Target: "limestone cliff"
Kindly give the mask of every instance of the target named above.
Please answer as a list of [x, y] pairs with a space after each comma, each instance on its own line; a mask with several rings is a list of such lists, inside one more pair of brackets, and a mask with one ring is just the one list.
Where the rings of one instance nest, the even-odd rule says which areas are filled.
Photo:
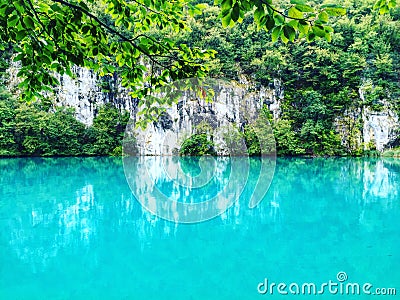
[[[243, 125], [242, 119], [244, 111], [251, 112], [258, 111], [265, 103], [269, 108], [275, 120], [280, 117], [281, 109], [280, 105], [284, 96], [284, 91], [280, 80], [274, 80], [274, 84], [270, 87], [257, 88], [247, 77], [241, 76], [239, 82], [221, 86], [216, 92], [213, 103], [207, 103], [203, 101], [194, 101], [187, 95], [167, 110], [158, 123], [150, 124], [145, 137], [139, 137], [139, 142], [142, 143], [141, 154], [158, 155], [164, 146], [159, 141], [164, 141], [167, 133], [176, 133], [184, 129], [189, 132], [193, 132], [194, 128], [201, 120], [201, 115], [213, 115], [218, 127], [230, 122], [240, 126]], [[120, 109], [128, 110], [134, 120], [137, 113], [137, 100], [132, 98], [121, 85], [117, 76], [105, 78], [99, 76], [87, 69], [75, 67], [73, 70], [76, 75], [73, 79], [66, 75], [59, 76], [60, 85], [56, 91], [56, 105], [60, 105], [75, 108], [77, 119], [87, 125], [91, 124], [99, 106], [106, 103], [111, 103]], [[349, 149], [364, 148], [375, 148], [379, 151], [392, 147], [398, 137], [398, 132], [400, 125], [399, 118], [392, 107], [385, 105], [383, 109], [378, 112], [366, 107], [359, 108], [349, 111], [337, 117], [335, 122], [337, 130], [342, 139], [342, 143]], [[18, 66], [13, 65], [9, 70], [11, 86], [19, 81], [16, 77]], [[175, 146], [171, 144], [167, 146], [169, 155]], [[364, 98], [364, 92], [360, 89], [360, 99]], [[249, 95], [244, 102], [242, 97], [244, 94]]]

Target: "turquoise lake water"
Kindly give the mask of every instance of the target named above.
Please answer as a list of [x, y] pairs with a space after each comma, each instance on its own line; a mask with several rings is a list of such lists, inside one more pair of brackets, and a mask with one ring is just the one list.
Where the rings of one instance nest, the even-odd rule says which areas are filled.
[[[252, 192], [245, 188], [239, 201], [216, 218], [198, 224], [182, 224], [163, 220], [149, 213], [135, 198], [127, 182], [121, 158], [18, 158], [20, 159], [0, 159], [0, 299], [346, 299], [398, 299], [400, 292], [400, 159], [378, 159], [321, 158], [313, 159], [277, 159], [275, 172], [270, 188], [258, 206], [252, 209], [247, 206]], [[241, 181], [246, 179], [232, 173], [230, 162], [222, 159], [209, 165], [190, 159], [171, 158], [181, 166], [183, 174], [194, 177], [209, 167], [219, 174], [201, 189], [176, 189], [173, 182], [180, 178], [177, 172], [174, 179], [157, 173], [153, 181], [147, 181], [138, 173], [134, 176], [136, 193], [147, 193], [155, 188], [176, 201], [206, 201], [234, 179], [232, 194], [236, 193]], [[268, 282], [292, 284], [315, 283], [317, 287], [330, 280], [339, 284], [337, 277], [338, 272], [346, 272], [348, 279], [343, 283], [371, 283], [370, 293], [375, 293], [376, 288], [397, 288], [397, 296], [349, 295], [331, 294], [326, 289], [323, 295], [281, 295], [275, 289], [273, 293], [259, 294], [257, 286], [267, 278]], [[259, 175], [259, 161], [255, 160], [250, 165], [248, 183], [256, 182]], [[148, 158], [150, 164], [158, 158]]]

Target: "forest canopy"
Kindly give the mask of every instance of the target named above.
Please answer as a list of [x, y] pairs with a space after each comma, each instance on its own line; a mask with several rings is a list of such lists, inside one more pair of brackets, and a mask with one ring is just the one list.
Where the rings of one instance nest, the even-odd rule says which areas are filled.
[[[178, 79], [205, 76], [207, 69], [205, 60], [214, 58], [215, 52], [210, 49], [189, 47], [184, 43], [175, 43], [174, 36], [190, 31], [188, 23], [194, 16], [203, 13], [207, 5], [187, 0], [133, 0], [129, 1], [119, 0], [85, 0], [17, 0], [13, 1], [3, 0], [0, 3], [0, 46], [3, 50], [11, 44], [15, 55], [13, 60], [22, 64], [18, 74], [23, 80], [20, 84], [22, 95], [26, 100], [30, 101], [43, 95], [42, 91], [52, 91], [52, 87], [59, 83], [53, 73], [72, 75], [71, 69], [72, 65], [87, 67], [101, 74], [112, 74], [117, 68], [123, 85], [131, 90], [133, 96], [142, 101], [144, 120], [152, 119], [160, 113], [157, 105], [153, 105], [158, 99], [150, 100], [144, 97], [167, 83]], [[216, 0], [214, 4], [218, 6], [220, 12], [218, 16], [224, 26], [232, 26], [243, 21], [247, 13], [251, 13], [258, 28], [270, 31], [273, 42], [280, 38], [284, 43], [304, 36], [309, 42], [320, 36], [330, 41], [333, 29], [329, 24], [329, 18], [345, 14], [345, 9], [332, 4], [317, 4], [309, 5], [303, 0], [293, 0], [289, 3], [274, 3], [270, 0]], [[382, 7], [391, 6], [393, 1], [382, 1]]]
[[[361, 154], [365, 148], [373, 149], [373, 145], [361, 145], [356, 137], [361, 129], [361, 115], [364, 108], [380, 111], [386, 107], [399, 108], [400, 48], [399, 19], [400, 13], [395, 1], [347, 0], [340, 7], [329, 2], [292, 0], [288, 1], [188, 1], [184, 0], [166, 1], [123, 1], [115, 0], [99, 1], [30, 0], [2, 1], [0, 5], [0, 44], [2, 48], [0, 62], [0, 78], [3, 83], [7, 81], [7, 68], [11, 59], [20, 66], [18, 75], [22, 78], [19, 88], [24, 101], [4, 101], [1, 108], [9, 113], [8, 107], [18, 106], [17, 112], [47, 114], [55, 118], [65, 113], [72, 116], [72, 112], [58, 111], [45, 99], [39, 99], [59, 84], [54, 74], [67, 74], [73, 76], [71, 69], [74, 65], [90, 68], [102, 76], [118, 73], [122, 81], [143, 108], [142, 119], [144, 123], [155, 119], [161, 110], [156, 99], [146, 96], [171, 81], [183, 78], [208, 76], [238, 80], [243, 75], [259, 86], [274, 88], [277, 81], [281, 83], [285, 91], [281, 118], [273, 124], [279, 153], [284, 154], [311, 154], [324, 155]], [[22, 147], [21, 133], [4, 120], [1, 127], [18, 146], [14, 153], [32, 153]], [[351, 134], [343, 141], [337, 133], [338, 120]], [[88, 151], [81, 149], [76, 153], [112, 153], [117, 146], [113, 144], [106, 150]], [[35, 117], [25, 118], [25, 122], [37, 122]], [[2, 98], [13, 98], [5, 90]], [[34, 104], [34, 108], [25, 105], [26, 102]]]

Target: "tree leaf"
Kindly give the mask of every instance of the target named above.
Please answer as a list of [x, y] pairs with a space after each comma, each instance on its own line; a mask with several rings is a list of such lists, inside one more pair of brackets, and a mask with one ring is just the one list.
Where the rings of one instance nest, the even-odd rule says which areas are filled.
[[272, 40], [273, 44], [274, 43], [278, 40], [281, 30], [281, 26], [278, 26], [274, 28], [271, 34]]
[[287, 44], [289, 40], [285, 35], [284, 30], [282, 30], [280, 34], [280, 35], [282, 42], [285, 42], [283, 43]]
[[288, 25], [285, 25], [283, 29], [284, 36], [290, 41], [294, 41], [296, 34], [294, 29]]
[[232, 21], [231, 16], [231, 14], [227, 14], [226, 16], [222, 18], [222, 23], [223, 27], [225, 27], [229, 26], [231, 21]]
[[312, 30], [315, 35], [319, 37], [325, 37], [325, 33], [326, 33], [323, 27], [319, 25], [316, 25], [312, 27]]
[[251, 5], [250, 1], [246, 0], [242, 0], [240, 3], [241, 9], [242, 10], [247, 12], [248, 11], [252, 9], [252, 5]]
[[303, 23], [299, 22], [298, 28], [301, 33], [306, 34], [307, 34], [310, 28], [310, 27], [307, 23], [305, 24], [301, 24]]
[[21, 40], [27, 35], [25, 30], [21, 30], [16, 33], [16, 38], [17, 40]]
[[396, 0], [389, 0], [388, 5], [389, 10], [391, 8], [395, 8], [396, 6]]
[[328, 32], [326, 32], [325, 35], [325, 39], [329, 42], [331, 42], [332, 38], [331, 34]]
[[223, 11], [221, 11], [220, 17], [223, 18], [227, 16], [229, 13], [230, 15], [231, 10], [230, 12], [230, 9]]
[[269, 15], [266, 16], [266, 21], [265, 25], [267, 30], [270, 31], [273, 27], [274, 29], [275, 23], [275, 22], [273, 18]]
[[232, 9], [231, 16], [232, 21], [236, 22], [237, 21], [238, 21], [240, 14], [240, 9], [238, 3], [236, 2]]
[[259, 25], [260, 24], [260, 20], [262, 16], [265, 16], [265, 12], [263, 7], [260, 7], [256, 9], [254, 13], [254, 19], [256, 23], [257, 24]]
[[296, 4], [295, 7], [298, 11], [303, 12], [314, 12], [314, 10], [311, 6], [303, 4]]
[[389, 10], [388, 6], [384, 6], [379, 9], [379, 14], [384, 14], [389, 13], [390, 10]]
[[288, 17], [290, 18], [299, 19], [303, 19], [304, 17], [303, 13], [294, 7], [291, 7], [288, 11]]
[[277, 13], [275, 13], [274, 16], [275, 24], [277, 25], [281, 25], [283, 24], [285, 20], [283, 16]]
[[318, 18], [321, 22], [326, 23], [329, 21], [329, 17], [327, 12], [323, 11], [319, 13]]
[[15, 14], [14, 14], [9, 18], [7, 20], [7, 26], [12, 27], [16, 26], [16, 25], [19, 21], [18, 16]]
[[307, 35], [307, 41], [310, 42], [314, 40], [315, 40], [316, 35], [315, 34], [313, 31], [309, 31]]
[[221, 4], [221, 9], [222, 11], [229, 10], [232, 8], [232, 0], [223, 0]]
[[295, 30], [298, 29], [299, 21], [297, 20], [290, 20], [292, 21], [288, 22], [288, 25], [294, 28]]

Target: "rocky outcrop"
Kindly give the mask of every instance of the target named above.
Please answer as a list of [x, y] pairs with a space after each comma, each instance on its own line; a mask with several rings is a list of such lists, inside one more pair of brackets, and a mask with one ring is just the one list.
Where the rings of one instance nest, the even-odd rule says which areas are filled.
[[131, 114], [135, 114], [137, 109], [137, 100], [130, 97], [128, 91], [122, 87], [117, 76], [111, 77], [100, 77], [92, 71], [84, 68], [74, 67], [73, 72], [77, 76], [73, 79], [67, 75], [59, 76], [58, 77], [60, 84], [56, 92], [57, 96], [57, 105], [75, 108], [77, 119], [86, 125], [90, 125], [96, 115], [98, 107], [106, 103], [111, 103], [121, 110], [126, 110], [131, 112]]
[[[172, 154], [178, 142], [179, 133], [191, 134], [199, 123], [206, 118], [216, 128], [229, 124], [235, 124], [240, 127], [244, 125], [244, 114], [257, 112], [264, 104], [268, 106], [274, 119], [279, 119], [281, 112], [281, 102], [284, 96], [284, 91], [280, 80], [275, 79], [270, 87], [256, 87], [252, 81], [242, 75], [238, 83], [226, 83], [218, 87], [212, 103], [208, 103], [191, 95], [187, 94], [175, 104], [167, 109], [158, 122], [150, 125], [146, 132], [141, 134], [138, 138], [141, 153], [148, 155], [157, 155], [162, 152]], [[75, 108], [77, 119], [86, 125], [90, 125], [97, 113], [97, 108], [106, 103], [111, 103], [120, 109], [130, 111], [132, 119], [136, 118], [138, 104], [121, 85], [117, 76], [109, 77], [101, 77], [87, 69], [74, 67], [75, 79], [65, 75], [58, 77], [60, 84], [56, 91], [56, 105]], [[399, 118], [391, 107], [386, 104], [380, 112], [374, 111], [367, 107], [351, 110], [336, 118], [335, 124], [344, 145], [351, 150], [359, 148], [375, 148], [380, 152], [399, 143], [398, 132], [400, 125]], [[9, 70], [10, 78], [10, 85], [15, 87], [18, 83], [17, 73], [18, 65], [12, 64]], [[360, 99], [364, 98], [364, 91], [360, 89]]]
[[363, 136], [365, 145], [373, 143], [378, 151], [383, 151], [386, 147], [390, 147], [393, 142], [397, 139], [398, 135], [397, 131], [400, 126], [399, 119], [395, 112], [387, 107], [385, 109], [379, 112], [375, 112], [365, 107], [362, 117], [363, 121]]
[[[356, 108], [345, 112], [335, 120], [335, 124], [344, 145], [351, 151], [358, 149], [370, 150], [375, 149], [381, 152], [386, 149], [396, 145], [398, 141], [398, 133], [400, 126], [399, 118], [394, 109], [385, 101], [381, 110], [375, 111], [368, 106], [364, 106], [360, 108]], [[364, 100], [364, 92], [361, 88], [359, 92], [361, 100]]]
[[[208, 102], [197, 95], [190, 92], [185, 92], [182, 98], [175, 104], [167, 108], [165, 113], [160, 117], [159, 121], [148, 125], [147, 129], [136, 136], [140, 155], [173, 155], [185, 137], [194, 133], [196, 126], [205, 121], [211, 125], [214, 129], [227, 127], [235, 124], [238, 128], [242, 128], [248, 120], [248, 116], [255, 116], [264, 104], [268, 106], [274, 118], [278, 118], [280, 114], [280, 103], [283, 98], [283, 90], [279, 80], [275, 80], [273, 89], [262, 87], [258, 89], [244, 78], [242, 82], [227, 82], [219, 81], [213, 88], [215, 94], [212, 102]], [[109, 78], [101, 78], [90, 70], [79, 68], [74, 68], [75, 79], [65, 75], [59, 77], [60, 85], [57, 91], [57, 105], [75, 108], [77, 119], [87, 125], [91, 124], [96, 114], [98, 106], [107, 103], [112, 103], [120, 109], [128, 110], [131, 114], [131, 118], [135, 120], [137, 112], [137, 101], [129, 96], [128, 91], [121, 86], [117, 77]], [[227, 154], [223, 147], [216, 149], [218, 154]], [[217, 144], [221, 145], [218, 141], [221, 137], [215, 136]], [[107, 91], [102, 90], [103, 85], [107, 85]]]
[[238, 131], [255, 119], [258, 113], [264, 104], [269, 105], [276, 105], [276, 99], [271, 91], [264, 90], [260, 91], [253, 91], [247, 87], [238, 83], [218, 81], [213, 86], [214, 95], [212, 101], [208, 102], [192, 92], [185, 92], [183, 96], [179, 99], [178, 103], [168, 107], [157, 123], [150, 124], [144, 131], [139, 131], [137, 137], [137, 143], [140, 155], [172, 155], [177, 153], [179, 147], [183, 140], [194, 133], [199, 125], [206, 123], [213, 132], [213, 141], [216, 146], [216, 151], [218, 155], [228, 155], [229, 151], [224, 147], [222, 137], [228, 131], [234, 134], [232, 131]]

